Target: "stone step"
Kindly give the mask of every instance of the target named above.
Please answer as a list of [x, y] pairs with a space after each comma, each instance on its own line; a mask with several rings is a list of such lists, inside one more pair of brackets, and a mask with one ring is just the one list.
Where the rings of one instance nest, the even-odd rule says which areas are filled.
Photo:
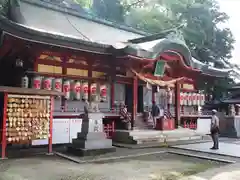
[[160, 135], [161, 136], [131, 136], [133, 140], [138, 140], [151, 139], [165, 139], [165, 137]]
[[205, 135], [194, 132], [196, 131], [183, 129], [177, 129], [179, 130], [167, 131], [145, 130], [124, 131], [116, 131], [113, 139], [115, 143], [119, 143], [136, 144], [141, 144], [149, 142], [157, 142], [155, 143], [164, 142], [169, 142], [184, 141], [188, 141], [201, 140], [205, 139]]
[[69, 146], [67, 150], [70, 153], [76, 156], [94, 156], [103, 154], [113, 152], [117, 151], [116, 150], [116, 148], [115, 147], [103, 148], [91, 149], [87, 149], [77, 148], [73, 146]]
[[141, 138], [137, 137], [133, 137], [133, 140], [136, 141], [136, 144], [141, 144], [151, 142], [164, 142], [168, 143], [170, 142], [185, 141], [192, 141], [201, 140], [203, 139], [202, 136], [190, 136], [188, 137], [180, 137], [176, 138], [160, 137], [150, 137], [152, 138], [148, 137]]

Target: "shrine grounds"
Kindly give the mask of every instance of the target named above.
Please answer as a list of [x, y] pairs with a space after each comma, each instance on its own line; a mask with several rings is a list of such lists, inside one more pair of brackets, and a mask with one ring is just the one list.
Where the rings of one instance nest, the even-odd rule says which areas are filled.
[[188, 176], [197, 174], [213, 168], [223, 167], [227, 164], [212, 161], [165, 153], [154, 154], [128, 158], [126, 159], [116, 159], [114, 160], [101, 162], [101, 161], [89, 163], [79, 164], [54, 156], [43, 156], [23, 158], [3, 160], [0, 165], [0, 180], [136, 180], [163, 180], [162, 176], [166, 177], [170, 175], [172, 176], [164, 180], [173, 180], [181, 179], [182, 176]]

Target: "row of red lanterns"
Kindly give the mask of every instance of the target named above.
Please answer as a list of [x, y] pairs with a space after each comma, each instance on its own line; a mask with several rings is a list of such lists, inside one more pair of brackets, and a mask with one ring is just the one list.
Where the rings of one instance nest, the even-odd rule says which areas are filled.
[[[92, 83], [90, 87], [90, 90], [89, 92], [88, 82], [81, 82], [77, 80], [76, 81], [72, 80], [64, 80], [64, 81], [60, 78], [52, 78], [50, 77], [44, 78], [40, 76], [37, 76], [33, 78], [32, 84], [32, 88], [37, 89], [53, 90], [61, 92], [64, 92], [65, 96], [66, 99], [70, 99], [71, 95], [71, 91], [73, 94], [73, 98], [76, 100], [88, 100], [88, 93], [90, 92], [92, 96], [93, 95], [97, 95], [99, 91], [100, 98], [100, 101], [106, 101], [107, 99], [107, 85], [105, 84], [100, 84], [99, 87], [97, 83]], [[22, 87], [28, 87], [28, 81], [26, 75], [23, 79]]]
[[205, 95], [201, 93], [180, 93], [180, 105], [193, 106], [195, 105], [202, 106], [205, 104]]

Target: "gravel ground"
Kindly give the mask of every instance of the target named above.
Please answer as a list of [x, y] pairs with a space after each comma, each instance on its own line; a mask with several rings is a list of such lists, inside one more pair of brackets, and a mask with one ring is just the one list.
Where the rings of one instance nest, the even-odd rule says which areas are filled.
[[0, 180], [124, 180], [135, 180], [133, 179], [142, 180], [150, 180], [157, 179], [162, 173], [171, 172], [183, 172], [188, 175], [197, 173], [213, 167], [218, 167], [224, 165], [214, 162], [174, 155], [168, 154], [158, 154], [156, 155], [143, 156], [141, 157], [128, 159], [109, 162], [107, 163], [83, 164], [79, 165], [53, 156], [45, 157], [39, 157], [19, 159], [15, 159], [3, 161], [0, 165]]

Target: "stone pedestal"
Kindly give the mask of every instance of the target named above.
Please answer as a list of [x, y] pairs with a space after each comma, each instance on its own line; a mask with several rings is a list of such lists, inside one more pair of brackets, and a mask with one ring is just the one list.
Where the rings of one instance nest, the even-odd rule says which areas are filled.
[[68, 150], [77, 155], [94, 155], [109, 152], [115, 151], [116, 149], [112, 145], [112, 141], [111, 139], [107, 139], [103, 129], [103, 121], [102, 123], [103, 114], [101, 113], [89, 113], [88, 115], [86, 114], [83, 120], [81, 132], [77, 134], [77, 138], [72, 140], [72, 146]]

